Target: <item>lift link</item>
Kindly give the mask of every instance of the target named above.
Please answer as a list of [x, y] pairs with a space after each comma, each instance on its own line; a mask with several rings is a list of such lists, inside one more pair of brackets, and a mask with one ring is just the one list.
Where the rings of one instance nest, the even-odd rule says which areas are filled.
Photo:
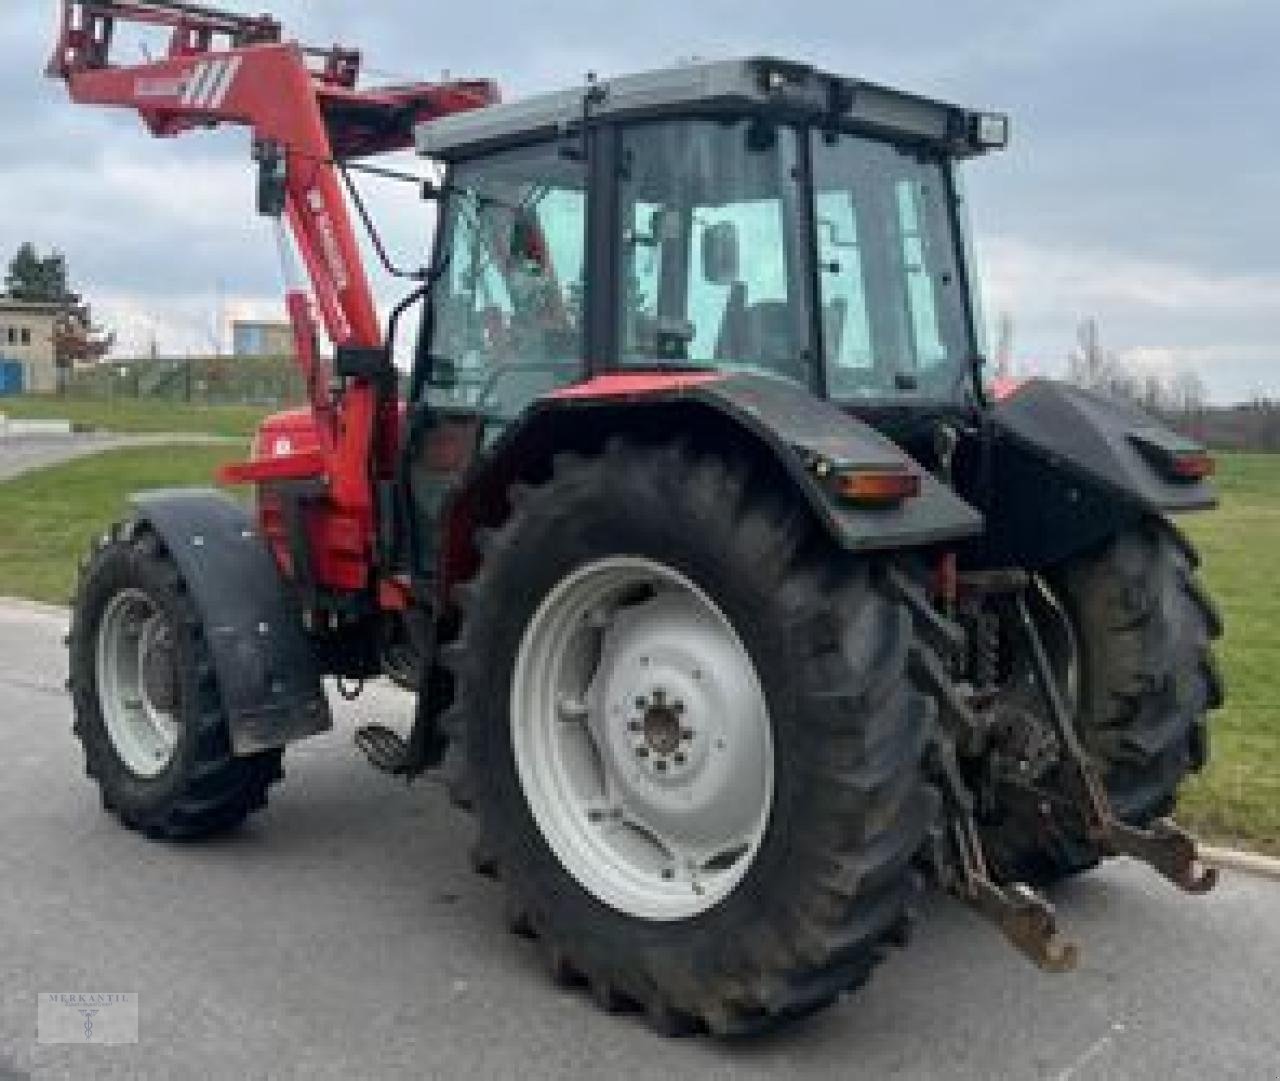
[[1005, 888], [992, 881], [973, 813], [973, 798], [959, 770], [955, 743], [976, 751], [985, 737], [985, 725], [949, 674], [964, 646], [963, 629], [935, 609], [917, 586], [895, 569], [890, 576], [892, 587], [911, 612], [918, 643], [910, 655], [910, 673], [915, 684], [929, 692], [938, 708], [926, 751], [925, 767], [942, 792], [947, 835], [942, 839], [943, 851], [938, 853], [936, 872], [943, 887], [1000, 930], [1009, 942], [1043, 971], [1057, 973], [1072, 971], [1078, 963], [1079, 947], [1059, 934], [1054, 907], [1026, 883], [1014, 883]]
[[[1054, 907], [1029, 886], [1018, 882], [1003, 888], [992, 881], [972, 811], [972, 798], [959, 770], [952, 739], [936, 720], [926, 754], [926, 768], [942, 789], [951, 856], [939, 874], [946, 889], [994, 925], [1025, 956], [1045, 972], [1059, 973], [1073, 970], [1078, 962], [1078, 946], [1059, 935]], [[913, 650], [912, 677], [931, 689], [940, 700], [954, 697], [948, 693], [949, 681], [935, 658], [929, 658]]]
[[1205, 866], [1198, 856], [1196, 842], [1191, 836], [1168, 820], [1160, 820], [1147, 830], [1122, 823], [1115, 815], [1105, 789], [1080, 740], [1060, 694], [1043, 644], [1026, 601], [1025, 586], [1013, 592], [1013, 601], [1020, 630], [1029, 649], [1035, 677], [1064, 751], [1076, 799], [1073, 806], [1083, 816], [1088, 837], [1109, 855], [1127, 855], [1146, 863], [1185, 892], [1202, 895], [1213, 889], [1218, 879], [1217, 870]]

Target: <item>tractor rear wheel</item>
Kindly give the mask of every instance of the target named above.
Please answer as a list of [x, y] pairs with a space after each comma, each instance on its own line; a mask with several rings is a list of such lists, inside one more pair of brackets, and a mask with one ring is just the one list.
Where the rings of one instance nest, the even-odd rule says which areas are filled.
[[214, 670], [196, 610], [177, 569], [157, 535], [142, 523], [129, 522], [116, 526], [98, 542], [81, 573], [68, 641], [70, 677], [75, 716], [73, 731], [84, 746], [87, 773], [100, 785], [104, 808], [115, 812], [124, 824], [153, 838], [175, 839], [202, 836], [230, 829], [265, 803], [268, 786], [282, 776], [279, 749], [248, 757], [233, 757]]
[[[1045, 636], [1082, 741], [1100, 773], [1117, 817], [1140, 828], [1173, 811], [1180, 782], [1205, 764], [1208, 748], [1207, 713], [1222, 704], [1222, 688], [1210, 647], [1222, 631], [1219, 616], [1196, 578], [1197, 556], [1186, 540], [1165, 522], [1151, 520], [1121, 534], [1097, 550], [1071, 560], [1045, 579], [1060, 612], [1061, 632]], [[1002, 878], [1044, 884], [1094, 867], [1102, 856], [1084, 836], [1082, 823], [1061, 817], [1050, 824], [999, 811], [985, 833], [990, 856]]]
[[482, 544], [483, 567], [463, 591], [462, 633], [449, 654], [458, 693], [447, 720], [457, 753], [453, 791], [478, 816], [480, 866], [504, 879], [513, 927], [538, 936], [556, 978], [587, 985], [606, 1008], [641, 1007], [661, 1032], [751, 1033], [825, 1005], [866, 979], [885, 942], [901, 934], [915, 882], [909, 863], [936, 811], [936, 795], [921, 779], [920, 760], [929, 704], [907, 686], [910, 616], [893, 597], [876, 562], [830, 552], [813, 536], [807, 513], [719, 456], [614, 441], [594, 458], [560, 455], [549, 481], [513, 492], [511, 517]]

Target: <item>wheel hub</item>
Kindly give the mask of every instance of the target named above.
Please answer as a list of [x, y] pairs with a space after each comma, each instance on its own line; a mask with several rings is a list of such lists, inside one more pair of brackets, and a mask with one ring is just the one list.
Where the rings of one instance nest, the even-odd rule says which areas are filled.
[[96, 666], [98, 702], [106, 732], [119, 759], [130, 772], [142, 778], [152, 778], [163, 772], [172, 760], [178, 741], [177, 709], [179, 696], [174, 659], [172, 629], [168, 620], [148, 594], [138, 589], [125, 589], [113, 596], [103, 611], [98, 628]]
[[669, 704], [665, 701], [665, 692], [660, 688], [656, 688], [651, 699], [639, 699], [637, 705], [643, 705], [643, 718], [639, 723], [644, 736], [645, 743], [652, 752], [664, 758], [675, 754], [683, 739], [692, 738], [692, 730], [684, 729], [679, 717], [683, 710], [683, 704], [678, 700]]
[[152, 619], [144, 625], [143, 636], [140, 646], [142, 690], [145, 698], [155, 709], [165, 713], [172, 713], [177, 701], [177, 676], [172, 642], [166, 625]]

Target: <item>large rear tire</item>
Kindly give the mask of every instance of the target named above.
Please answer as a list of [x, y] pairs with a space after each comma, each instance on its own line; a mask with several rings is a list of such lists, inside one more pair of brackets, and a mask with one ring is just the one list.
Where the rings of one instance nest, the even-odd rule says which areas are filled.
[[[463, 591], [462, 633], [449, 655], [458, 694], [447, 721], [457, 752], [453, 792], [478, 817], [480, 866], [504, 879], [513, 926], [537, 935], [557, 978], [585, 982], [605, 1007], [640, 1006], [661, 1032], [752, 1033], [823, 1006], [866, 979], [887, 941], [900, 934], [916, 882], [909, 864], [937, 810], [936, 795], [923, 781], [919, 764], [930, 704], [907, 685], [910, 616], [891, 595], [878, 563], [833, 552], [814, 536], [805, 512], [720, 457], [614, 441], [596, 457], [559, 456], [549, 481], [513, 492], [511, 517], [484, 542], [482, 570]], [[716, 774], [716, 755], [733, 767]]]
[[[1207, 713], [1222, 703], [1222, 688], [1210, 647], [1221, 632], [1221, 620], [1196, 577], [1198, 560], [1191, 546], [1166, 522], [1151, 520], [1122, 533], [1101, 548], [1069, 561], [1046, 579], [1069, 620], [1078, 670], [1074, 694], [1076, 727], [1106, 786], [1114, 811], [1124, 822], [1141, 827], [1173, 812], [1180, 782], [1205, 764], [1208, 751]], [[1059, 818], [1051, 829], [1019, 812], [998, 814], [984, 832], [990, 857], [1002, 878], [1044, 884], [1095, 867], [1102, 855], [1084, 836], [1081, 822]]]
[[84, 747], [87, 774], [100, 786], [103, 805], [129, 827], [157, 839], [193, 838], [228, 830], [265, 804], [268, 786], [283, 776], [279, 749], [248, 757], [233, 757], [215, 674], [198, 615], [177, 568], [154, 531], [135, 521], [116, 526], [97, 542], [80, 576], [69, 638], [69, 682], [75, 713], [73, 731]]

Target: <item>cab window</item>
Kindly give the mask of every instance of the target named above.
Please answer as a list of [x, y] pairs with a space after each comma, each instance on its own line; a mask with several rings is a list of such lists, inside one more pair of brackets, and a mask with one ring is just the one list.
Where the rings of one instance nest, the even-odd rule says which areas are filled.
[[583, 305], [587, 200], [583, 167], [548, 144], [495, 154], [473, 164], [461, 163], [452, 172], [443, 211], [442, 277], [432, 294], [434, 328], [428, 397], [433, 403], [470, 407], [507, 420], [517, 415], [533, 398], [578, 379], [583, 368]]

